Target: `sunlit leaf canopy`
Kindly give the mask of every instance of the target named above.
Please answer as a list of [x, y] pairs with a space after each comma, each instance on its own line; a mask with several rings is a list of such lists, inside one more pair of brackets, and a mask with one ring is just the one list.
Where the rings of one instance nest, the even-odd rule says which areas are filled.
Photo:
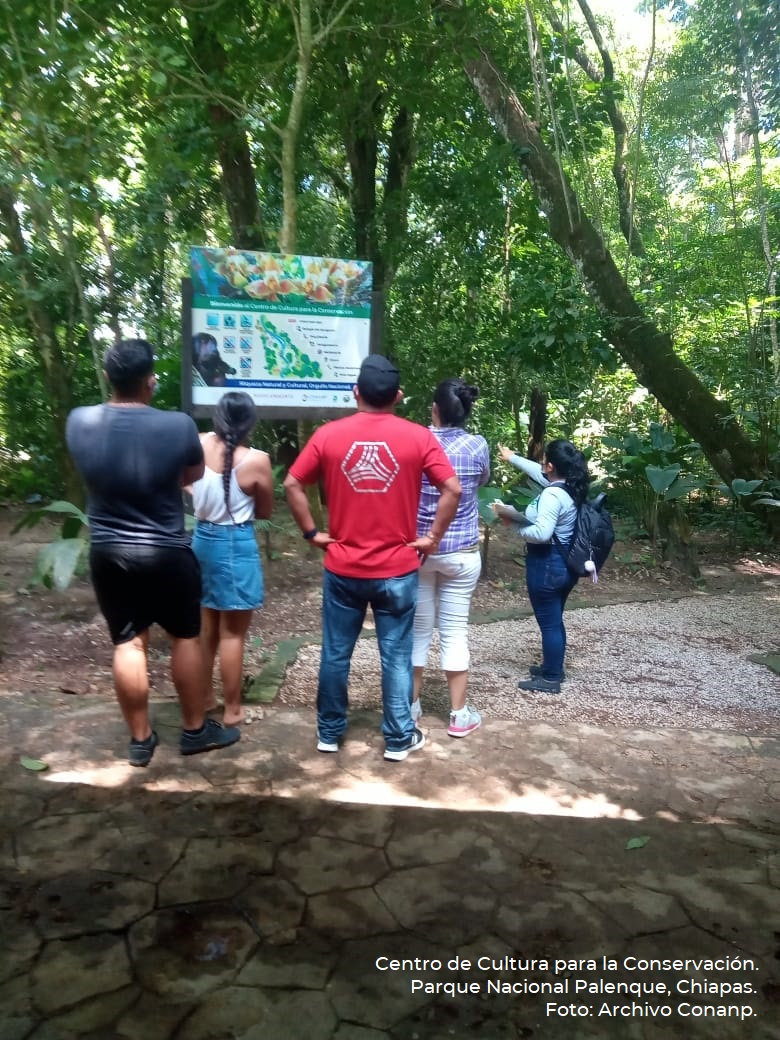
[[[780, 2], [643, 3], [615, 25], [615, 5], [604, 0], [469, 2], [402, 0], [379, 6], [360, 0], [256, 2], [30, 3], [0, 0], [0, 148], [0, 450], [7, 493], [77, 496], [61, 434], [70, 407], [105, 396], [99, 359], [115, 335], [146, 334], [157, 348], [161, 406], [176, 407], [180, 399], [180, 285], [189, 244], [223, 244], [370, 259], [376, 274], [375, 334], [401, 367], [408, 415], [425, 422], [435, 381], [459, 374], [482, 390], [473, 424], [491, 439], [524, 445], [533, 391], [546, 394], [548, 430], [599, 448], [602, 433], [621, 436], [654, 420], [685, 427], [726, 483], [777, 474], [778, 377], [777, 288], [780, 195], [778, 49]], [[579, 249], [587, 222], [615, 269], [592, 267]], [[543, 159], [567, 191], [540, 194], [536, 163]], [[501, 116], [516, 103], [529, 119], [521, 141]], [[478, 86], [490, 68], [498, 71], [503, 93], [490, 99]], [[697, 396], [688, 408], [679, 387], [690, 374]], [[627, 331], [626, 301], [646, 324]], [[721, 428], [715, 438], [696, 424]]]

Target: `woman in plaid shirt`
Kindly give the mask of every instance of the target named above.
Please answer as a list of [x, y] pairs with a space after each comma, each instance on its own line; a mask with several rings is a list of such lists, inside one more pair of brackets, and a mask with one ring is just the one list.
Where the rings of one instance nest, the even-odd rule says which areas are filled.
[[[456, 515], [443, 537], [436, 553], [428, 556], [420, 570], [418, 598], [414, 622], [414, 643], [412, 657], [414, 681], [413, 719], [418, 719], [422, 712], [419, 695], [434, 628], [438, 619], [442, 668], [447, 678], [451, 704], [448, 734], [454, 737], [465, 737], [481, 725], [481, 715], [466, 702], [469, 663], [468, 622], [471, 599], [481, 571], [477, 490], [490, 479], [489, 447], [483, 437], [468, 433], [464, 428], [480, 392], [457, 377], [439, 382], [434, 395], [431, 429], [450, 460], [462, 486], [462, 494]], [[440, 493], [423, 477], [417, 524], [418, 535], [430, 530]]]

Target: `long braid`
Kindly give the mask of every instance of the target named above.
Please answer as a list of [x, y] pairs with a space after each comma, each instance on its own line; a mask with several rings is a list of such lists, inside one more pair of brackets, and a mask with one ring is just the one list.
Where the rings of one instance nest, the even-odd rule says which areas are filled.
[[214, 433], [225, 445], [222, 476], [225, 505], [232, 520], [233, 516], [230, 506], [230, 484], [235, 450], [248, 436], [256, 422], [256, 407], [250, 395], [244, 392], [232, 391], [224, 394], [220, 399], [214, 412]]
[[222, 477], [225, 506], [232, 520], [233, 516], [230, 506], [230, 489], [231, 479], [236, 442], [235, 435], [232, 430], [226, 432], [224, 439], [225, 448]]

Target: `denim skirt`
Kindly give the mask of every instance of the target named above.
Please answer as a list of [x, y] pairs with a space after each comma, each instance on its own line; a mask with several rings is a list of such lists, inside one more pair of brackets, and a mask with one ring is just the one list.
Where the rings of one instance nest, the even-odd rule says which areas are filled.
[[197, 521], [192, 543], [192, 548], [200, 564], [202, 575], [201, 606], [217, 610], [251, 610], [262, 606], [264, 593], [262, 568], [252, 521], [240, 524], [215, 524], [205, 521]]

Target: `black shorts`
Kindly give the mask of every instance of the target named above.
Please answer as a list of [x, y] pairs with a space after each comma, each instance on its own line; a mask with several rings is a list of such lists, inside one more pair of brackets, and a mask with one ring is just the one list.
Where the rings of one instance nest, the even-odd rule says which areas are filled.
[[113, 644], [125, 643], [145, 631], [156, 622], [174, 638], [194, 638], [200, 634], [201, 613], [200, 609], [201, 581], [199, 563], [189, 547], [165, 547], [124, 543], [104, 543], [90, 546], [91, 576], [100, 609], [107, 622]]

